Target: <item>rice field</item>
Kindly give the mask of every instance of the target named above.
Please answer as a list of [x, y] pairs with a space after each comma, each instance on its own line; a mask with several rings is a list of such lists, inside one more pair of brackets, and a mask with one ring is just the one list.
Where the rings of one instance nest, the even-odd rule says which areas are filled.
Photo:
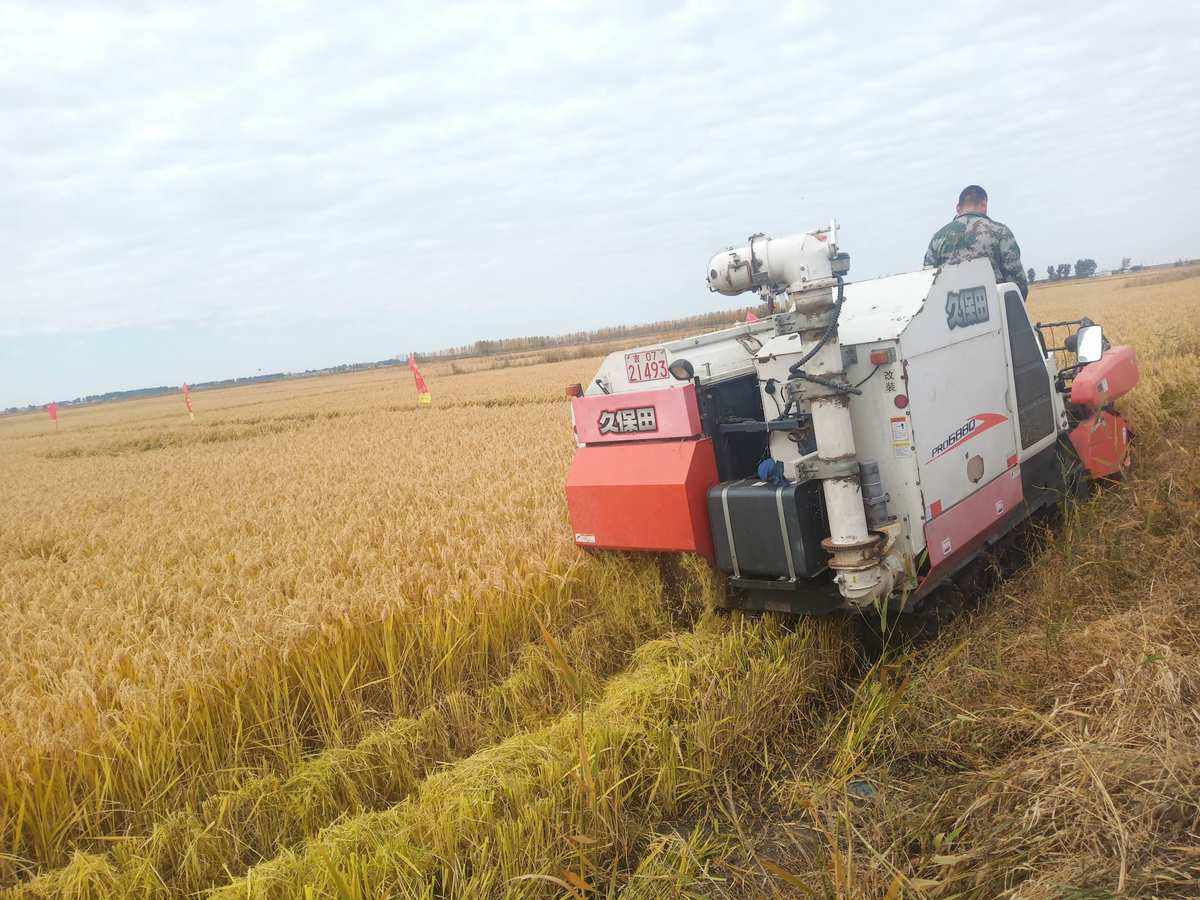
[[1029, 299], [1035, 320], [1091, 315], [1114, 341], [1137, 346], [1143, 382], [1122, 404], [1137, 434], [1135, 472], [1047, 530], [1028, 564], [929, 643], [865, 659], [847, 621], [789, 623], [713, 612], [719, 585], [696, 561], [580, 554], [571, 543], [561, 487], [573, 448], [562, 386], [591, 376], [596, 358], [478, 371], [442, 363], [427, 370], [435, 407], [417, 410], [410, 375], [399, 369], [194, 393], [194, 424], [177, 396], [63, 411], [57, 433], [43, 415], [0, 418], [0, 890], [15, 897], [904, 897], [1194, 896], [1200, 879], [1200, 478], [1200, 269], [1037, 286]]

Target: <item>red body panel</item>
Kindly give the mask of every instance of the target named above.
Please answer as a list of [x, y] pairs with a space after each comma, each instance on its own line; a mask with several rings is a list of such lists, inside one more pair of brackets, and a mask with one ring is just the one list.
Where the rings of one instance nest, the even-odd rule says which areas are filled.
[[1131, 346], [1116, 346], [1103, 353], [1101, 359], [1083, 367], [1073, 380], [1070, 397], [1072, 403], [1094, 409], [1100, 409], [1108, 403], [1128, 393], [1138, 383], [1139, 375], [1135, 351]]
[[935, 567], [970, 544], [973, 539], [987, 531], [993, 524], [1003, 519], [1023, 502], [1023, 488], [1019, 466], [1014, 466], [969, 496], [925, 524], [927, 548], [931, 566]]
[[[668, 388], [612, 394], [597, 394], [574, 398], [571, 402], [578, 442], [585, 444], [606, 443], [615, 441], [648, 440], [699, 436], [702, 431], [695, 386], [689, 384], [679, 388]], [[655, 427], [651, 430], [632, 431], [620, 429], [623, 420], [620, 414], [624, 412], [627, 418], [632, 414], [632, 423], [642, 425], [647, 421], [644, 415], [639, 419], [637, 411], [653, 407]], [[607, 430], [602, 430], [606, 422], [609, 426]], [[612, 430], [614, 426], [621, 430]]]
[[1105, 477], [1118, 473], [1128, 464], [1130, 435], [1127, 425], [1122, 417], [1106, 411], [1102, 411], [1084, 420], [1071, 431], [1070, 438], [1075, 449], [1088, 471], [1094, 477]]
[[566, 491], [569, 513], [577, 545], [611, 550], [694, 551], [713, 560], [713, 549], [706, 503], [706, 490], [718, 480], [711, 439], [696, 440], [645, 442], [580, 447], [576, 452], [567, 478]]

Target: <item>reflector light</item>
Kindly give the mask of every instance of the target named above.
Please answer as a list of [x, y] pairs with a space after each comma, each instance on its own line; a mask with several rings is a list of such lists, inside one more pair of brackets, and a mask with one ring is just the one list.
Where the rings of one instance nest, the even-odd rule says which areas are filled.
[[690, 361], [680, 358], [672, 362], [668, 368], [672, 376], [678, 380], [685, 381], [691, 380], [694, 376], [694, 368]]
[[869, 357], [870, 363], [877, 366], [886, 364], [894, 361], [894, 352], [890, 349], [877, 349], [870, 352]]
[[894, 399], [894, 405], [899, 409], [904, 409], [908, 406], [909, 400], [907, 396], [903, 394], [897, 394]]
[[576, 383], [567, 386], [565, 390], [565, 395], [570, 398], [582, 397], [584, 393], [581, 384]]

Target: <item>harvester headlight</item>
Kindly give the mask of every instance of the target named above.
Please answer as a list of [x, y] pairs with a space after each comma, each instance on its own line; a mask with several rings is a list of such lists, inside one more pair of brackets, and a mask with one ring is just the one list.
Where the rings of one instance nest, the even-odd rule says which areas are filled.
[[690, 381], [694, 376], [694, 367], [688, 360], [681, 358], [675, 360], [669, 365], [668, 369], [672, 376], [681, 381]]

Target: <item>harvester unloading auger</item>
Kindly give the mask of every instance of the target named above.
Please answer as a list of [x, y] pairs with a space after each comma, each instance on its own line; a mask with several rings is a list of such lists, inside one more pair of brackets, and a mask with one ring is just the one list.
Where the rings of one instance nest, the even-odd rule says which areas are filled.
[[[997, 282], [987, 259], [846, 284], [849, 256], [839, 250], [835, 224], [778, 240], [755, 234], [744, 247], [721, 252], [709, 262], [708, 288], [731, 297], [755, 289], [771, 301], [785, 297], [786, 311], [717, 332], [608, 355], [590, 385], [568, 388], [577, 447], [565, 487], [576, 544], [587, 549], [700, 553], [727, 575], [730, 606], [808, 614], [873, 607], [909, 610], [1038, 510], [1084, 490], [1089, 480], [1117, 476], [1129, 462], [1130, 430], [1112, 405], [1138, 382], [1134, 349], [1109, 344], [1090, 320], [1032, 325], [1016, 285]], [[1052, 326], [1071, 331], [1061, 347], [1051, 346]]]

